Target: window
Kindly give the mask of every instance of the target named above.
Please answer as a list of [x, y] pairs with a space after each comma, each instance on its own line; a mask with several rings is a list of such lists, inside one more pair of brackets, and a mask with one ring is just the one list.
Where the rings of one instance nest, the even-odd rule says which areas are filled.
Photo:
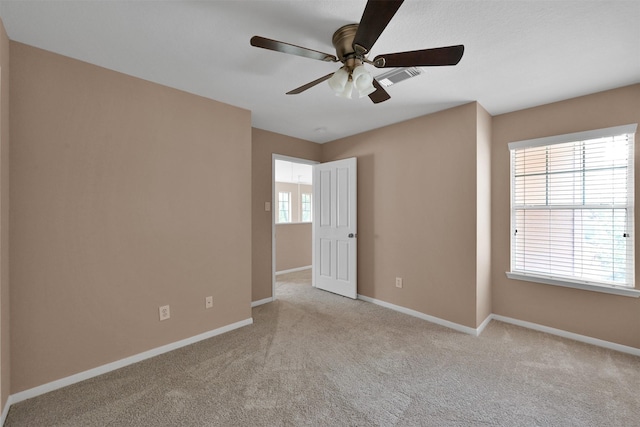
[[312, 218], [311, 209], [311, 194], [305, 193], [304, 192], [301, 196], [301, 213], [302, 211], [301, 217], [301, 221], [304, 222], [311, 222]]
[[290, 192], [278, 192], [278, 223], [284, 223], [291, 222], [291, 215], [290, 196]]
[[613, 288], [634, 288], [634, 173], [633, 169], [635, 124], [567, 135], [510, 143], [511, 161], [511, 272], [507, 274], [511, 278], [590, 289], [595, 286]]

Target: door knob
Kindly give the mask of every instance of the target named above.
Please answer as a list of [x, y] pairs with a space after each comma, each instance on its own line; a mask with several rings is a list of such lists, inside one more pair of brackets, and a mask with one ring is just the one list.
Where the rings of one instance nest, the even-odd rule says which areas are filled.
[[358, 237], [357, 236], [357, 234], [351, 233], [347, 236], [350, 238]]

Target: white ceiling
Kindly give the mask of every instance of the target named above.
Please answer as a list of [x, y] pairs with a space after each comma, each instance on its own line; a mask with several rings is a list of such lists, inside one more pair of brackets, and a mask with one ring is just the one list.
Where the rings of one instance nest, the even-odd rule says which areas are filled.
[[275, 162], [275, 182], [284, 182], [298, 184], [305, 184], [312, 185], [312, 180], [313, 168], [311, 164], [296, 163], [288, 161], [276, 159]]
[[[460, 44], [465, 44], [465, 54], [458, 66], [425, 68], [426, 73], [388, 88], [391, 99], [375, 106], [368, 98], [350, 100], [336, 97], [325, 82], [299, 95], [284, 95], [288, 91], [336, 70], [338, 65], [251, 47], [248, 40], [255, 34], [333, 54], [332, 33], [343, 24], [359, 22], [366, 0], [356, 0], [110, 1], [103, 0], [63, 1], [0, 1], [0, 13], [10, 39], [250, 110], [254, 127], [322, 143], [476, 100], [494, 115], [640, 82], [640, 1], [548, 1], [516, 0], [434, 1], [406, 0], [373, 48], [370, 59], [378, 54]], [[369, 67], [374, 75], [389, 71]]]

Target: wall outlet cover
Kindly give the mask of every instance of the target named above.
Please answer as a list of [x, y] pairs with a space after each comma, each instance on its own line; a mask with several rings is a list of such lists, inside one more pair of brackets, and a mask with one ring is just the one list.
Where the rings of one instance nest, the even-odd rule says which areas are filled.
[[160, 321], [166, 320], [170, 318], [170, 306], [168, 305], [164, 305], [166, 306], [160, 306], [159, 309], [159, 315]]

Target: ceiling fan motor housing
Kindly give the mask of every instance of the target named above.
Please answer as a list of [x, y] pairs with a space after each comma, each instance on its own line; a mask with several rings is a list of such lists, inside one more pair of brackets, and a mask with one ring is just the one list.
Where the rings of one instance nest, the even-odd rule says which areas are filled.
[[355, 57], [353, 42], [358, 28], [358, 24], [348, 24], [335, 31], [332, 38], [332, 43], [336, 51], [337, 56], [340, 61], [346, 64], [347, 60]]

